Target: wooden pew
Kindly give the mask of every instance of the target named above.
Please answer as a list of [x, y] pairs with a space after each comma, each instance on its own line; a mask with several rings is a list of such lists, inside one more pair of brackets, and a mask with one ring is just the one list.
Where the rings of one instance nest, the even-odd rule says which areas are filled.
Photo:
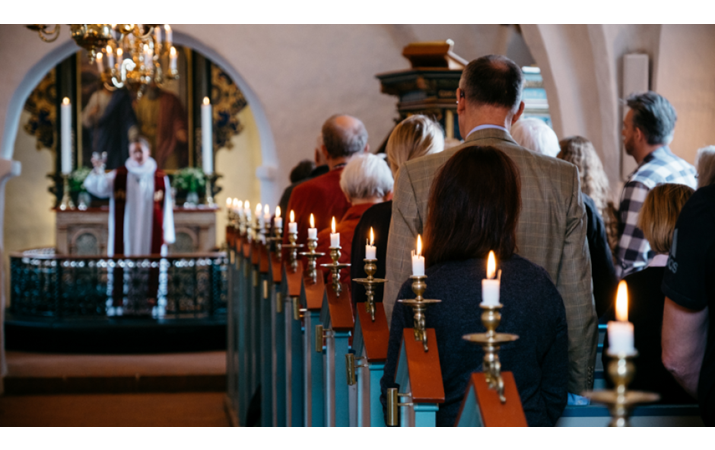
[[[269, 258], [270, 262], [269, 269], [269, 296], [271, 321], [270, 325], [271, 333], [271, 377], [273, 422], [274, 426], [286, 427], [286, 385], [284, 381], [286, 370], [285, 347], [286, 343], [285, 332], [285, 319], [286, 311], [283, 290], [282, 266], [281, 260], [276, 253], [270, 253]], [[293, 313], [289, 308], [288, 312]]]
[[250, 254], [250, 245], [247, 236], [243, 235], [237, 242], [237, 264], [239, 284], [238, 306], [237, 316], [238, 314], [238, 343], [239, 349], [238, 353], [239, 365], [239, 420], [240, 424], [247, 424], [247, 416], [251, 395], [250, 373], [251, 373], [250, 347], [251, 343], [250, 335], [249, 310], [251, 298], [251, 281], [252, 272]]
[[502, 403], [496, 390], [490, 389], [483, 372], [476, 372], [471, 375], [466, 394], [461, 406], [459, 415], [455, 426], [462, 427], [524, 427], [528, 426], [524, 413], [523, 408], [512, 372], [501, 372], [504, 383], [504, 394], [506, 402]]
[[444, 402], [445, 397], [438, 352], [435, 330], [430, 328], [426, 329], [429, 351], [424, 351], [422, 342], [415, 340], [413, 328], [405, 328], [403, 334], [403, 338], [397, 366], [395, 381], [400, 387], [397, 395], [400, 399], [400, 426], [434, 427], [436, 423], [436, 413], [438, 409], [438, 405]]
[[261, 425], [265, 427], [275, 426], [272, 393], [273, 380], [272, 373], [272, 330], [271, 326], [272, 318], [271, 312], [270, 289], [271, 280], [269, 274], [270, 263], [269, 258], [269, 252], [265, 244], [257, 243], [258, 257], [259, 283], [259, 295], [257, 303], [258, 313], [258, 332], [259, 372], [260, 376], [259, 381], [261, 388]]
[[226, 226], [226, 232], [227, 254], [229, 258], [229, 264], [227, 268], [228, 288], [227, 314], [226, 318], [227, 332], [227, 350], [226, 354], [227, 384], [227, 394], [231, 421], [235, 426], [239, 426], [238, 411], [240, 407], [239, 396], [239, 388], [240, 382], [239, 371], [238, 308], [240, 286], [238, 260], [238, 253], [236, 249], [236, 240], [235, 231], [233, 226]]
[[347, 382], [347, 370], [344, 356], [350, 352], [350, 339], [354, 326], [354, 320], [350, 295], [350, 286], [341, 282], [342, 289], [339, 296], [331, 285], [326, 287], [322, 303], [321, 318], [323, 325], [325, 339], [324, 374], [325, 426], [350, 427], [349, 390]]
[[285, 382], [286, 426], [293, 427], [303, 427], [305, 422], [304, 409], [304, 369], [303, 336], [303, 314], [300, 307], [304, 268], [302, 262], [298, 261], [297, 269], [293, 271], [289, 262], [285, 261], [282, 268], [284, 282], [283, 287], [285, 301], [284, 306], [285, 366]]
[[260, 314], [260, 300], [261, 294], [260, 290], [259, 251], [260, 244], [254, 241], [248, 245], [249, 271], [248, 292], [247, 301], [248, 305], [247, 310], [247, 329], [248, 337], [247, 341], [248, 345], [248, 363], [247, 367], [248, 375], [248, 394], [246, 408], [248, 408], [251, 400], [255, 395], [260, 384], [260, 330], [259, 326]]
[[[662, 427], [666, 426], [685, 427], [700, 427], [704, 425], [697, 405], [659, 405], [645, 405], [634, 408], [633, 412], [630, 418], [631, 425], [635, 427]], [[567, 406], [557, 423], [556, 427], [606, 427], [612, 418], [606, 406], [592, 404], [588, 406]]]
[[303, 276], [301, 292], [301, 304], [305, 307], [304, 320], [303, 346], [304, 358], [304, 411], [305, 426], [311, 427], [318, 426], [324, 426], [325, 422], [324, 386], [323, 359], [323, 325], [320, 316], [325, 289], [325, 284], [322, 276], [319, 272], [314, 283], [307, 270]]
[[[387, 358], [389, 331], [386, 317], [382, 303], [375, 303], [375, 321], [373, 322], [363, 303], [357, 303], [356, 308], [356, 321], [352, 347], [357, 358], [348, 358], [348, 371], [351, 363], [355, 374], [354, 382], [357, 386], [357, 397], [356, 414], [358, 427], [384, 427], [385, 423], [382, 405], [380, 401], [381, 391], [380, 381], [383, 375], [385, 362]], [[356, 359], [360, 364], [354, 364]]]

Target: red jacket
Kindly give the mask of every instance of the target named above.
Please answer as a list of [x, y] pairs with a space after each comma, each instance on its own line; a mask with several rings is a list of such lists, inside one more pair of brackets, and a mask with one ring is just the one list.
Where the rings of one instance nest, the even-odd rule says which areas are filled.
[[[338, 262], [351, 264], [351, 257], [352, 243], [355, 230], [364, 212], [375, 204], [367, 203], [353, 206], [349, 209], [336, 225], [336, 230], [340, 235], [341, 256]], [[317, 260], [317, 265], [333, 263], [330, 254], [330, 235], [332, 231], [330, 227], [321, 230], [318, 234], [318, 246], [316, 251], [325, 253], [326, 255]], [[351, 286], [350, 269], [346, 268], [341, 271], [341, 282], [344, 282]], [[331, 281], [329, 277], [330, 269], [321, 268], [325, 271], [326, 283]], [[368, 236], [358, 236], [357, 239], [365, 240]]]
[[281, 212], [284, 218], [284, 243], [288, 243], [288, 226], [291, 209], [295, 214], [295, 219], [298, 226], [298, 244], [304, 244], [302, 251], [307, 251], [307, 231], [309, 227], [309, 219], [311, 212], [315, 219], [315, 227], [319, 230], [330, 227], [332, 217], [342, 218], [351, 206], [342, 191], [339, 184], [343, 168], [340, 167], [296, 186], [291, 194], [287, 211]]

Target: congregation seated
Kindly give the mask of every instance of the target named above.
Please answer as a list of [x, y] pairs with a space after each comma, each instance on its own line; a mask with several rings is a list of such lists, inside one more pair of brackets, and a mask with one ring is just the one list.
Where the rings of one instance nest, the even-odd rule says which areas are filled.
[[[446, 402], [440, 404], [436, 417], [436, 426], [451, 426], [455, 424], [471, 372], [482, 370], [483, 348], [461, 339], [464, 334], [486, 331], [481, 320], [481, 279], [486, 278], [487, 253], [492, 250], [496, 253], [501, 276], [502, 317], [499, 332], [519, 334], [519, 341], [501, 346], [500, 357], [502, 370], [513, 372], [527, 421], [530, 426], [554, 426], [567, 403], [568, 367], [566, 314], [562, 299], [545, 269], [515, 254], [517, 226], [521, 203], [519, 171], [513, 161], [503, 152], [493, 147], [467, 146], [450, 158], [437, 175], [430, 195], [425, 233], [425, 258], [427, 281], [425, 298], [440, 299], [441, 303], [430, 305], [426, 314], [426, 327], [435, 329]], [[387, 359], [381, 384], [383, 409], [388, 388], [395, 387], [395, 373], [404, 328], [413, 327], [413, 310], [398, 301], [393, 310]], [[406, 299], [414, 297], [409, 279], [401, 287], [397, 298]]]
[[[640, 211], [639, 226], [656, 255], [643, 270], [629, 275], [624, 278], [628, 286], [628, 319], [634, 326], [634, 346], [638, 350], [637, 371], [628, 389], [656, 392], [661, 396], [660, 403], [677, 404], [694, 403], [693, 399], [673, 378], [662, 363], [661, 333], [665, 296], [661, 290], [661, 286], [677, 220], [681, 210], [693, 193], [693, 189], [685, 185], [673, 184], [663, 184], [656, 187], [649, 192]], [[608, 342], [607, 337], [604, 343], [603, 361], [605, 366], [609, 358], [607, 354]], [[614, 320], [615, 315], [613, 307], [607, 313], [608, 320]]]
[[[591, 269], [593, 281], [593, 292], [597, 316], [601, 318], [612, 304], [615, 298], [617, 280], [611, 247], [608, 235], [609, 226], [605, 224], [607, 216], [610, 224], [614, 222], [611, 218], [615, 219], [613, 208], [608, 200], [608, 180], [598, 156], [591, 142], [587, 139], [580, 136], [575, 136], [560, 140], [560, 146], [561, 150], [557, 157], [563, 160], [574, 163], [578, 168], [579, 172], [582, 196], [587, 215], [587, 238], [591, 262]], [[616, 244], [616, 233], [613, 233], [612, 243]]]
[[537, 118], [522, 118], [512, 126], [511, 135], [516, 142], [523, 147], [546, 156], [556, 157], [560, 151], [559, 142], [558, 138], [553, 130], [543, 121]]
[[699, 149], [697, 153], [696, 162], [696, 168], [698, 179], [698, 188], [699, 188], [715, 184], [715, 146], [708, 146]]
[[[389, 137], [386, 147], [387, 161], [394, 178], [397, 179], [399, 170], [405, 161], [415, 159], [425, 155], [441, 152], [444, 148], [445, 142], [443, 132], [439, 123], [426, 116], [417, 114], [405, 119], [396, 126]], [[373, 228], [376, 250], [376, 257], [379, 262], [374, 277], [385, 279], [385, 266], [388, 236], [392, 214], [392, 200], [374, 205], [364, 212], [354, 232], [357, 239], [353, 239], [352, 254], [351, 279], [355, 279], [367, 276], [364, 270], [365, 246], [365, 239]], [[352, 302], [365, 302], [366, 298], [364, 286], [354, 283], [352, 287]], [[375, 293], [374, 297], [378, 302], [382, 301], [384, 288], [381, 284], [375, 287]]]
[[[359, 119], [346, 115], [334, 115], [325, 122], [322, 128], [323, 142], [321, 146], [321, 151], [326, 161], [329, 171], [322, 175], [301, 183], [294, 188], [291, 194], [286, 212], [294, 211], [298, 232], [297, 242], [305, 242], [308, 234], [310, 215], [314, 215], [316, 228], [320, 230], [328, 228], [332, 217], [342, 218], [351, 206], [340, 187], [340, 180], [343, 169], [352, 157], [360, 153], [369, 151], [368, 134], [363, 123]], [[288, 243], [288, 221], [284, 222], [284, 243]]]
[[[347, 164], [340, 175], [340, 189], [351, 206], [344, 215], [336, 219], [336, 232], [340, 234], [341, 255], [339, 261], [341, 263], [350, 263], [352, 246], [355, 229], [364, 212], [374, 205], [385, 201], [391, 196], [393, 188], [393, 180], [392, 175], [385, 161], [381, 157], [367, 153], [354, 156]], [[333, 230], [329, 227], [318, 232], [318, 246], [316, 251], [325, 253], [325, 255], [317, 260], [317, 265], [332, 263], [329, 250], [331, 243], [330, 234]], [[351, 280], [349, 267], [341, 271], [341, 280], [349, 285]], [[329, 270], [325, 269], [325, 275], [330, 274]]]
[[[323, 141], [321, 133], [317, 139], [314, 151], [314, 161], [304, 160], [293, 168], [289, 176], [291, 184], [285, 189], [280, 199], [279, 204], [281, 211], [288, 211], [288, 204], [293, 190], [300, 184], [306, 181], [327, 173], [329, 169], [322, 151]], [[305, 169], [310, 166], [310, 169], [306, 174]]]

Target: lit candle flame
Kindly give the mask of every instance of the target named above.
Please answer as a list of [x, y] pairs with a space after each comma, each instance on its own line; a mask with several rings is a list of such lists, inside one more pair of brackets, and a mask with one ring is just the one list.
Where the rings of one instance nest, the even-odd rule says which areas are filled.
[[177, 52], [176, 51], [175, 47], [172, 46], [170, 50], [170, 55], [171, 57], [175, 57]]
[[310, 228], [315, 228], [314, 219], [314, 217], [312, 213], [311, 212], [310, 219]]
[[123, 50], [122, 48], [118, 48], [117, 50], [117, 54], [120, 59], [123, 55]]
[[292, 209], [290, 212], [290, 222], [293, 223], [295, 222], [294, 212]]
[[332, 233], [335, 234], [336, 232], [336, 224], [335, 217], [332, 217], [332, 225], [331, 223], [332, 229]]
[[144, 44], [144, 52], [148, 52], [149, 48], [150, 47], [146, 44]]
[[70, 101], [68, 97], [65, 97], [63, 100], [63, 104], [65, 105], [69, 105], [70, 103]]
[[256, 214], [260, 214], [262, 210], [262, 205], [259, 203], [256, 208]]
[[616, 317], [617, 321], [624, 322], [628, 322], [628, 293], [626, 281], [621, 280], [618, 286], [616, 304]]
[[113, 53], [112, 47], [109, 45], [107, 45], [106, 50], [107, 54], [110, 55]]
[[169, 24], [165, 24], [164, 27], [167, 32], [171, 31], [171, 28]]
[[208, 97], [204, 97], [203, 102], [204, 105], [209, 105], [210, 103], [209, 99]]
[[103, 54], [101, 53], [97, 53], [96, 58], [97, 60], [101, 62], [103, 57]]
[[233, 201], [233, 206], [238, 209], [242, 209], [243, 205], [243, 201], [237, 200], [239, 199], [234, 198]]
[[264, 210], [264, 215], [269, 215], [269, 206], [270, 205], [266, 204], [264, 206], [263, 212]]
[[226, 200], [226, 202], [227, 208], [231, 206], [232, 204], [232, 198], [228, 197]]
[[421, 235], [418, 234], [417, 243], [416, 255], [419, 256], [421, 256], [422, 252], [422, 244]]
[[250, 211], [250, 203], [247, 199], [247, 201], [245, 201], [245, 209]]
[[374, 246], [374, 232], [372, 226], [370, 229], [370, 246]]
[[495, 275], [496, 269], [496, 263], [495, 256], [493, 251], [490, 251], [488, 256], [487, 269], [487, 278], [489, 279], [493, 279]]
[[275, 212], [275, 216], [276, 218], [280, 218], [281, 216], [281, 211], [280, 206], [277, 206]]

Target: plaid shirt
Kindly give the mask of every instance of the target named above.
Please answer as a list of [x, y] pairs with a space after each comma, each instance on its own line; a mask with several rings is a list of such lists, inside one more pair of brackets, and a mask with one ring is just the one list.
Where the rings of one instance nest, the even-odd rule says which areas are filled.
[[684, 184], [696, 189], [696, 172], [693, 166], [675, 155], [665, 146], [654, 151], [646, 157], [642, 163], [630, 177], [623, 190], [619, 210], [619, 241], [616, 250], [616, 272], [618, 277], [622, 278], [631, 273], [644, 269], [648, 263], [655, 255], [643, 234], [642, 230], [637, 227], [640, 209], [649, 191], [657, 185], [667, 183]]

